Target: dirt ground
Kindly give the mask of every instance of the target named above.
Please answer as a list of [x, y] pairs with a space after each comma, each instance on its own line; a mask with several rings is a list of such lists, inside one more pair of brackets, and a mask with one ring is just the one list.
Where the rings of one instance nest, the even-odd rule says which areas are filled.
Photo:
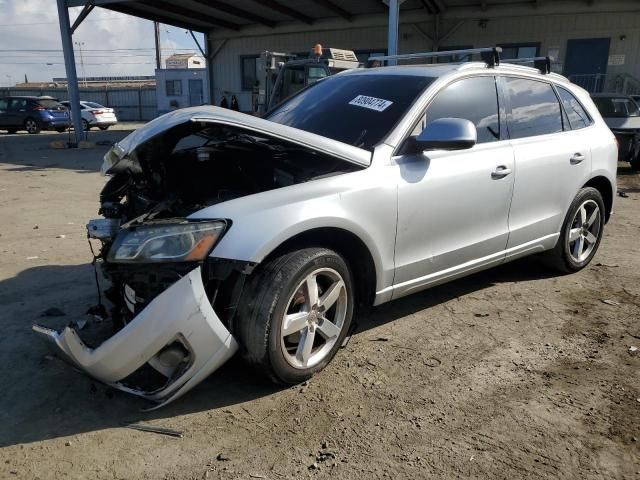
[[[284, 389], [274, 388], [252, 374], [240, 360], [233, 360], [180, 400], [156, 412], [142, 413], [143, 401], [100, 385], [50, 356], [44, 344], [29, 331], [35, 321], [57, 328], [84, 316], [96, 295], [84, 225], [97, 214], [98, 191], [105, 180], [97, 173], [106, 147], [71, 151], [47, 149], [48, 141], [65, 135], [0, 135], [0, 323], [3, 333], [0, 339], [0, 478], [138, 479], [457, 478], [521, 478], [640, 479], [640, 351], [630, 352], [630, 346], [640, 346], [640, 246], [639, 239], [640, 176], [620, 164], [619, 185], [629, 196], [617, 199], [615, 215], [607, 227], [600, 250], [590, 267], [575, 275], [555, 276], [532, 259], [526, 259], [387, 304], [358, 319], [358, 331], [330, 366], [305, 385]], [[134, 421], [183, 431], [183, 439], [124, 428]], [[125, 131], [92, 132], [93, 140], [112, 140], [122, 137]], [[65, 317], [40, 317], [52, 306], [64, 311]]]

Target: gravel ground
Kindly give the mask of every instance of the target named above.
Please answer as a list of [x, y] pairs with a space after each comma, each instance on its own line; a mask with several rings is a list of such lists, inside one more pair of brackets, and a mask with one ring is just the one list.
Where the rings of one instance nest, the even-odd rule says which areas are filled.
[[[182, 479], [313, 478], [617, 478], [640, 479], [640, 351], [630, 352], [630, 346], [640, 346], [640, 248], [639, 239], [640, 178], [621, 163], [618, 182], [629, 198], [617, 198], [616, 210], [592, 265], [578, 274], [557, 277], [529, 258], [387, 304], [358, 319], [358, 331], [327, 369], [306, 384], [286, 389], [274, 388], [252, 374], [240, 360], [233, 360], [180, 400], [156, 412], [140, 412], [145, 402], [96, 383], [47, 354], [47, 348], [29, 331], [36, 321], [58, 328], [73, 320], [88, 318], [83, 314], [96, 298], [84, 224], [97, 213], [98, 192], [104, 181], [97, 172], [107, 146], [86, 150], [49, 150], [48, 141], [67, 137], [56, 133], [43, 135], [0, 135], [0, 321], [4, 334], [0, 339], [0, 364], [4, 365], [0, 388], [0, 478]], [[183, 439], [123, 428], [133, 421], [183, 431]], [[124, 131], [92, 132], [93, 141], [118, 139]], [[53, 306], [66, 314], [60, 317], [39, 316]]]

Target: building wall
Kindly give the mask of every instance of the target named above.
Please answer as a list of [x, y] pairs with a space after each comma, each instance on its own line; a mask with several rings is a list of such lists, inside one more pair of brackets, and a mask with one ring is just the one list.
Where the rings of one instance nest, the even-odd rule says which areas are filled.
[[[551, 49], [558, 48], [559, 56], [553, 69], [562, 72], [568, 39], [611, 38], [610, 55], [625, 54], [625, 64], [621, 66], [608, 66], [607, 74], [630, 74], [640, 79], [640, 11], [612, 13], [585, 13], [537, 16], [530, 14], [504, 18], [488, 18], [483, 28], [478, 19], [454, 19], [444, 20], [440, 28], [440, 36], [446, 35], [451, 28], [462, 22], [454, 32], [442, 42], [440, 46], [455, 46], [466, 45], [476, 47], [492, 46], [497, 44], [537, 42], [541, 43], [540, 54], [547, 55]], [[356, 50], [385, 50], [387, 43], [387, 26], [378, 21], [376, 25], [355, 25], [350, 27], [313, 31], [311, 26], [308, 31], [278, 34], [257, 34], [224, 39], [212, 38], [211, 52], [222, 45], [214, 59], [212, 69], [214, 86], [215, 104], [219, 104], [222, 95], [237, 95], [242, 111], [250, 108], [251, 92], [241, 90], [241, 76], [240, 55], [260, 54], [264, 50], [287, 52], [298, 52], [308, 50], [318, 42], [324, 46]], [[428, 37], [433, 37], [433, 22], [420, 19], [415, 22], [403, 15], [399, 31], [399, 53], [409, 53], [433, 50], [434, 45]]]
[[[166, 113], [177, 108], [182, 108], [209, 103], [209, 97], [208, 78], [206, 69], [200, 68], [194, 69], [158, 69], [155, 71], [156, 75], [156, 94], [158, 115]], [[190, 97], [189, 80], [202, 80], [202, 100]], [[178, 80], [181, 84], [181, 95], [167, 95], [166, 84], [167, 80]]]

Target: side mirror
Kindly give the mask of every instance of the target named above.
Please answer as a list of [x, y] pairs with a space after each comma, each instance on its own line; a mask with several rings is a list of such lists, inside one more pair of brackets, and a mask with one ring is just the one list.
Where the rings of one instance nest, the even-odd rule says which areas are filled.
[[428, 123], [424, 129], [417, 137], [413, 137], [412, 143], [410, 150], [416, 152], [428, 150], [460, 150], [472, 148], [477, 142], [477, 131], [475, 125], [469, 120], [457, 118], [441, 118]]

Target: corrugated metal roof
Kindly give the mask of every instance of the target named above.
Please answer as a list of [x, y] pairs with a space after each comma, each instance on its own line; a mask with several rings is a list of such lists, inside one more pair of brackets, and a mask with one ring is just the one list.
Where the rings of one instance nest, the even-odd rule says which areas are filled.
[[[247, 27], [260, 25], [275, 29], [293, 24], [313, 26], [315, 22], [328, 19], [337, 19], [345, 23], [345, 28], [358, 17], [370, 15], [387, 15], [389, 9], [382, 0], [130, 0], [93, 0], [94, 5], [147, 19], [202, 32], [217, 30], [241, 31]], [[563, 5], [577, 11], [588, 11], [596, 6], [605, 8], [615, 3], [624, 3], [624, 0], [555, 0], [555, 2], [538, 0], [405, 0], [401, 5], [401, 18], [406, 18], [414, 14], [423, 16], [440, 14], [447, 15], [452, 12], [469, 11], [480, 15], [515, 8], [524, 9], [522, 14], [535, 14], [537, 10], [555, 5]], [[88, 0], [67, 0], [67, 6], [84, 6]]]

